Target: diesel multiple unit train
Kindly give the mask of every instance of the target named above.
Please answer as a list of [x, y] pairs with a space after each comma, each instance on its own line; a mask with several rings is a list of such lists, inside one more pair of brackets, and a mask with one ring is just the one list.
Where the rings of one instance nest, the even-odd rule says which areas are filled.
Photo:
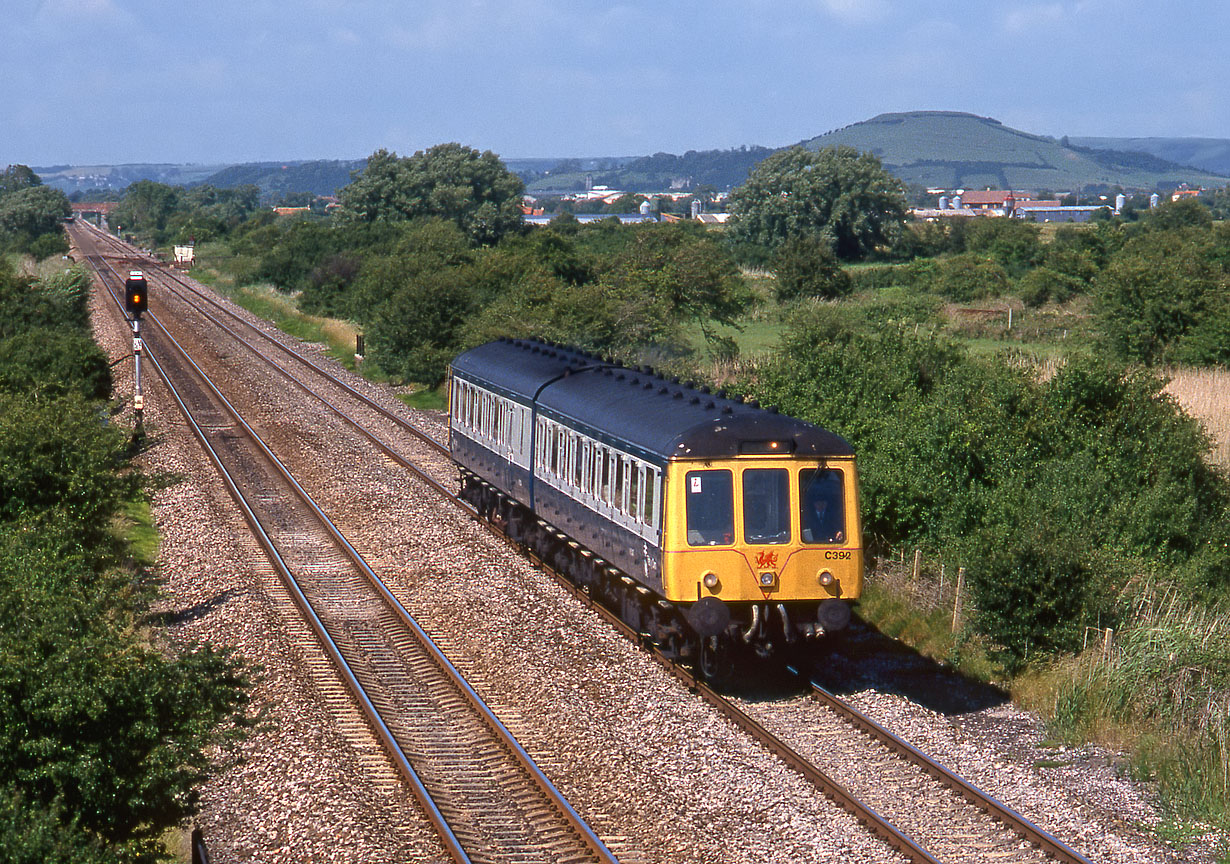
[[704, 676], [720, 677], [743, 646], [764, 655], [847, 627], [851, 604], [860, 595], [863, 561], [854, 454], [844, 439], [816, 426], [713, 393], [568, 348], [527, 340], [503, 340], [479, 346], [455, 358], [449, 375], [450, 449], [461, 473], [462, 496], [509, 535], [617, 613], [669, 655], [694, 664]]

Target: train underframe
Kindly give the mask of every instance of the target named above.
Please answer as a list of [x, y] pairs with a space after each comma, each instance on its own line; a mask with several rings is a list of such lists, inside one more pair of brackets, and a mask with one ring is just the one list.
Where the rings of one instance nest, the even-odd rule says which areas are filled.
[[719, 682], [731, 675], [742, 657], [789, 654], [829, 634], [844, 629], [849, 620], [849, 606], [808, 601], [748, 603], [694, 603], [684, 607], [667, 600], [554, 527], [492, 485], [463, 469], [461, 473], [461, 497], [475, 507], [479, 514], [553, 570], [566, 576], [571, 582], [618, 617], [669, 659], [691, 665], [703, 678]]

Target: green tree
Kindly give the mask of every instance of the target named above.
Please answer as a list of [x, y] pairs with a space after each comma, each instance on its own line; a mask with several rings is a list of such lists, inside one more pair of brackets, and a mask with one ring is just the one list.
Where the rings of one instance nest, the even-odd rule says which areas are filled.
[[9, 165], [0, 175], [0, 197], [4, 197], [10, 193], [41, 185], [43, 181], [26, 165]]
[[147, 235], [156, 242], [165, 242], [168, 223], [179, 207], [182, 189], [148, 180], [139, 180], [127, 187], [121, 200], [108, 221], [128, 231]]
[[66, 196], [60, 190], [36, 184], [0, 196], [0, 232], [23, 239], [26, 244], [41, 235], [60, 232], [60, 221], [72, 214], [71, 206]]
[[700, 226], [691, 223], [655, 224], [632, 226], [626, 233], [627, 243], [600, 278], [610, 285], [637, 286], [659, 303], [672, 320], [696, 323], [709, 337], [714, 323], [732, 327], [750, 302], [750, 296], [729, 253]]
[[799, 146], [776, 153], [759, 164], [750, 174], [746, 183], [732, 191], [730, 206], [732, 215], [731, 238], [736, 243], [750, 243], [773, 250], [794, 236], [815, 235], [829, 243], [838, 257], [846, 261], [865, 257], [879, 245], [888, 243], [904, 221], [906, 209], [904, 185], [883, 169], [876, 156], [844, 147], [813, 152]]
[[[1094, 282], [1094, 310], [1104, 345], [1114, 356], [1151, 364], [1175, 360], [1180, 344], [1222, 318], [1230, 304], [1230, 281], [1222, 264], [1217, 261], [1206, 232], [1150, 231], [1130, 239]], [[1209, 360], [1225, 360], [1225, 351]]]
[[490, 151], [480, 152], [453, 142], [439, 145], [405, 158], [383, 149], [372, 154], [363, 172], [339, 192], [344, 218], [353, 221], [397, 221], [419, 217], [438, 217], [452, 221], [476, 244], [493, 244], [506, 235], [522, 229], [520, 204], [525, 184]]
[[395, 259], [385, 259], [371, 267], [364, 275], [367, 291], [384, 299], [368, 311], [366, 333], [372, 357], [381, 368], [406, 380], [436, 386], [443, 378], [449, 361], [459, 352], [463, 327], [469, 320], [477, 307], [477, 295], [464, 276], [462, 267], [407, 274]]

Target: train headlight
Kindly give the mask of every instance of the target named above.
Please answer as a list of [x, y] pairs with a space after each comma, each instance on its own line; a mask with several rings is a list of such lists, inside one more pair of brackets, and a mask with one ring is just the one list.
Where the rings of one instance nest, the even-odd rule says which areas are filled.
[[759, 576], [761, 586], [773, 586], [775, 579], [775, 574], [771, 572], [762, 572]]
[[819, 574], [818, 579], [820, 586], [827, 587], [833, 584], [834, 580], [833, 574], [828, 570], [822, 570]]
[[719, 588], [720, 582], [718, 575], [712, 571], [707, 571], [703, 576], [702, 580], [705, 587], [711, 591]]

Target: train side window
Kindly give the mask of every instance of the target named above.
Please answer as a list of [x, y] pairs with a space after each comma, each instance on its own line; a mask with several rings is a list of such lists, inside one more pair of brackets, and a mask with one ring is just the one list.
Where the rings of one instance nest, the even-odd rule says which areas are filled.
[[572, 436], [572, 456], [571, 460], [572, 470], [572, 484], [575, 489], [580, 490], [582, 483], [583, 476], [582, 457], [584, 449], [582, 445], [583, 443], [580, 437], [575, 432]]
[[602, 476], [602, 465], [604, 461], [604, 448], [599, 444], [594, 444], [593, 448], [589, 489], [591, 496], [597, 500], [601, 499], [602, 488], [601, 484]]
[[641, 474], [642, 468], [638, 463], [632, 462], [630, 466], [629, 505], [628, 513], [634, 519], [638, 519], [640, 515], [643, 511], [641, 505], [640, 499], [641, 487]]
[[614, 454], [612, 462], [612, 468], [614, 475], [613, 505], [615, 509], [622, 512], [625, 508], [624, 499], [624, 457], [618, 454]]
[[602, 500], [610, 507], [613, 503], [611, 476], [611, 467], [614, 456], [613, 452], [604, 448], [602, 459], [601, 496]]
[[843, 472], [837, 469], [819, 468], [806, 468], [799, 471], [799, 479], [802, 537], [804, 542], [816, 544], [841, 543], [845, 541], [845, 517]]
[[591, 494], [592, 486], [592, 442], [583, 439], [582, 444], [582, 456], [580, 464], [580, 480], [579, 487], [587, 496]]
[[692, 546], [730, 545], [734, 540], [733, 477], [731, 470], [721, 469], [687, 472], [685, 480], [685, 496], [688, 544]]
[[791, 514], [790, 501], [790, 478], [787, 469], [745, 469], [742, 474], [745, 542], [749, 544], [780, 544], [789, 542]]

